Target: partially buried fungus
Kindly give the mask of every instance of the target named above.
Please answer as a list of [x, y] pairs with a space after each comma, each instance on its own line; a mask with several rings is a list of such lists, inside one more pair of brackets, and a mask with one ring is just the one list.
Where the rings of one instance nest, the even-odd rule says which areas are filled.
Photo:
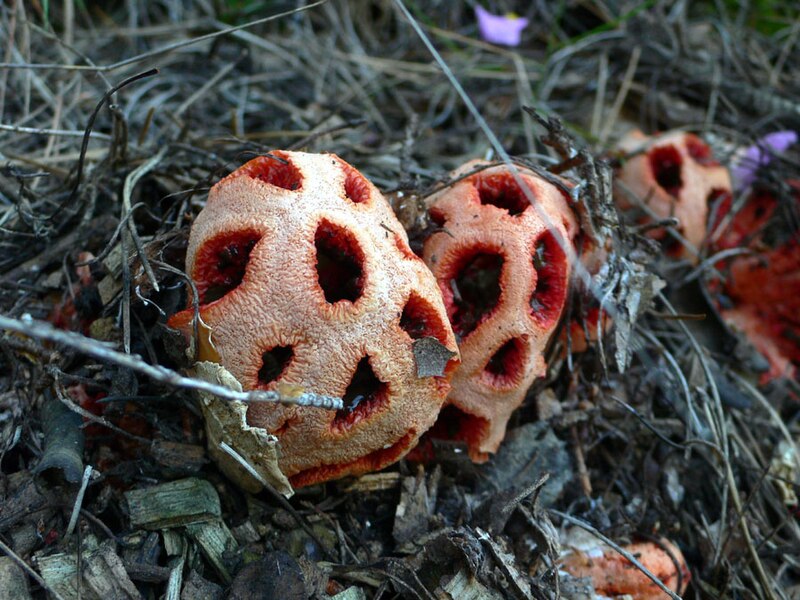
[[429, 436], [466, 442], [472, 460], [483, 461], [497, 449], [504, 436], [509, 417], [521, 403], [533, 381], [547, 371], [543, 354], [560, 318], [565, 304], [570, 273], [567, 251], [578, 227], [563, 192], [528, 169], [519, 169], [519, 177], [528, 190], [527, 195], [507, 167], [492, 167], [470, 173], [488, 165], [475, 161], [466, 164], [453, 175], [457, 182], [431, 198], [430, 215], [441, 228], [425, 241], [423, 257], [437, 279], [452, 326], [459, 341], [462, 363], [454, 377], [448, 403]]
[[[434, 421], [449, 390], [449, 377], [458, 360], [452, 357], [439, 375], [418, 376], [413, 345], [423, 338], [431, 338], [455, 352], [456, 345], [436, 283], [422, 261], [409, 250], [407, 236], [381, 194], [358, 171], [334, 155], [318, 155], [296, 152], [277, 152], [251, 161], [211, 188], [207, 204], [193, 223], [185, 265], [199, 293], [199, 314], [211, 332], [214, 351], [204, 358], [217, 360], [248, 390], [295, 389], [344, 398], [343, 411], [261, 403], [247, 407], [247, 425], [264, 429], [280, 439], [280, 467], [295, 487], [379, 469], [401, 458]], [[193, 306], [171, 318], [169, 324], [191, 335]]]
[[[574, 528], [567, 531], [562, 537], [561, 544], [563, 548], [558, 568], [577, 578], [589, 578], [596, 594], [603, 597], [627, 597], [639, 600], [655, 600], [667, 597], [664, 591], [641, 570], [615, 549], [580, 530]], [[670, 590], [678, 594], [683, 594], [690, 580], [691, 576], [680, 548], [664, 538], [657, 541], [634, 542], [622, 548], [636, 558], [638, 562]]]
[[751, 342], [767, 359], [771, 369], [762, 376], [762, 383], [777, 377], [794, 377], [800, 361], [800, 262], [800, 242], [795, 238], [777, 247], [752, 256], [735, 257], [728, 268], [724, 290], [733, 306], [722, 310], [723, 317], [731, 325], [745, 333]]
[[724, 202], [718, 208], [710, 244], [712, 251], [728, 251], [729, 255], [717, 261], [708, 277], [708, 284], [722, 317], [732, 328], [745, 334], [753, 347], [767, 359], [770, 368], [761, 374], [761, 384], [779, 377], [795, 378], [800, 361], [800, 243], [792, 215], [800, 211], [800, 181], [787, 181], [782, 188], [756, 185], [736, 203]]
[[706, 237], [707, 223], [710, 205], [731, 194], [731, 182], [728, 170], [715, 160], [708, 145], [692, 133], [678, 132], [649, 138], [636, 131], [623, 138], [619, 145], [621, 151], [632, 154], [623, 164], [618, 174], [619, 190], [616, 198], [623, 209], [640, 208], [644, 213], [639, 220], [642, 224], [674, 217], [678, 221], [675, 229], [682, 239], [672, 239], [662, 227], [650, 230], [650, 235], [665, 242], [666, 254], [695, 262]]

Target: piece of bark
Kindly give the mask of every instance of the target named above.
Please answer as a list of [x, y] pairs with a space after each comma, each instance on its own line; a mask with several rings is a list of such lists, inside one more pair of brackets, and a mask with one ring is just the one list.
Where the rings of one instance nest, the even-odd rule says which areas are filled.
[[151, 454], [158, 464], [173, 473], [187, 475], [196, 473], [209, 461], [204, 447], [199, 445], [180, 443], [163, 440], [154, 440], [151, 445]]
[[58, 470], [69, 483], [78, 483], [82, 476], [84, 468], [83, 462], [84, 436], [82, 427], [83, 423], [82, 417], [71, 410], [48, 390], [45, 395], [45, 400], [41, 410], [42, 427], [44, 435], [44, 452], [34, 472], [38, 473], [52, 469]]
[[175, 530], [164, 530], [162, 534], [165, 551], [169, 557], [183, 556], [188, 542], [182, 532]]
[[213, 486], [207, 481], [195, 478], [188, 478], [146, 488], [131, 490], [124, 493], [127, 503], [132, 527], [139, 527], [154, 530], [216, 520], [222, 515], [219, 497]]
[[228, 584], [232, 579], [232, 574], [239, 560], [239, 548], [238, 544], [228, 528], [222, 520], [217, 520], [209, 523], [195, 523], [186, 526], [186, 532], [195, 542], [204, 556], [211, 564], [220, 577]]
[[6, 533], [11, 543], [10, 545], [19, 556], [26, 557], [38, 547], [42, 542], [42, 536], [35, 520], [31, 519], [31, 521], [22, 523], [12, 528]]
[[150, 583], [159, 583], [168, 580], [171, 572], [170, 568], [162, 566], [143, 563], [125, 561], [124, 564], [125, 569], [131, 579], [135, 581]]
[[398, 551], [413, 553], [415, 549], [414, 541], [424, 534], [428, 532], [430, 519], [435, 509], [438, 485], [442, 469], [438, 467], [426, 478], [424, 472], [421, 467], [417, 476], [404, 478], [401, 485], [401, 497], [396, 509], [393, 531], [393, 536], [398, 545]]
[[113, 542], [109, 540], [102, 543], [98, 549], [86, 556], [82, 571], [83, 578], [86, 582], [88, 587], [94, 591], [97, 596], [103, 600], [140, 600], [141, 596], [126, 571], [123, 562], [113, 549]]
[[306, 600], [308, 597], [302, 571], [295, 559], [285, 552], [281, 551], [267, 553], [262, 559], [248, 564], [237, 575], [232, 585], [228, 600], [251, 600], [257, 598], [279, 598], [283, 600]]
[[42, 484], [40, 484], [28, 471], [23, 471], [9, 475], [9, 491], [7, 496], [0, 501], [0, 534], [25, 519], [36, 521], [48, 518], [55, 511], [52, 507], [56, 505], [55, 495]]
[[503, 600], [504, 596], [500, 593], [490, 589], [483, 585], [478, 579], [474, 577], [465, 569], [461, 569], [453, 575], [451, 579], [442, 585], [436, 591], [442, 595], [437, 595], [437, 598], [446, 598], [450, 600]]
[[169, 565], [169, 576], [164, 596], [164, 600], [179, 600], [181, 593], [181, 589], [183, 586], [183, 572], [186, 564], [186, 560], [184, 556], [171, 558]]
[[245, 545], [255, 543], [259, 541], [261, 537], [249, 519], [238, 526], [234, 527], [231, 531], [234, 537], [240, 545]]
[[78, 557], [76, 553], [61, 553], [48, 556], [37, 556], [37, 563], [40, 574], [49, 587], [66, 600], [136, 600], [140, 600], [141, 596], [125, 570], [122, 561], [115, 552], [111, 541], [107, 541], [98, 546], [94, 538], [90, 537], [85, 540], [84, 550], [82, 554], [81, 575], [78, 579]]
[[330, 600], [366, 600], [366, 595], [362, 588], [357, 587], [353, 586], [333, 596], [332, 596]]
[[126, 564], [132, 564], [155, 565], [159, 563], [161, 552], [160, 534], [156, 532], [147, 532], [142, 531], [126, 536], [122, 548], [121, 557]]
[[566, 484], [574, 475], [572, 460], [564, 442], [556, 437], [551, 425], [546, 422], [534, 422], [510, 430], [498, 452], [490, 462], [481, 466], [480, 493], [495, 494], [499, 491], [510, 490], [521, 490], [535, 483], [545, 471], [550, 473], [550, 478], [538, 496], [542, 507], [549, 507], [559, 498]]
[[343, 490], [346, 493], [362, 494], [396, 489], [401, 481], [401, 475], [397, 472], [382, 472], [378, 473], [372, 473], [363, 475], [351, 482], [346, 483]]
[[504, 588], [507, 596], [521, 600], [533, 600], [530, 584], [526, 575], [518, 568], [514, 554], [504, 548], [503, 539], [499, 537], [495, 540], [492, 536], [478, 528], [476, 532], [478, 538], [487, 549], [489, 554], [495, 560], [496, 568], [493, 574], [498, 586]]
[[23, 570], [15, 561], [8, 557], [2, 556], [0, 559], [0, 598], [5, 598], [17, 600], [30, 600], [31, 596], [29, 591], [27, 577]]

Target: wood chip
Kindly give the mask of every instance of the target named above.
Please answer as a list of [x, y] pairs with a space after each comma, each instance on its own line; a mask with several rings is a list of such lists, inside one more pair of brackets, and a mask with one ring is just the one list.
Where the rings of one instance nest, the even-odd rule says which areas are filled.
[[204, 556], [211, 564], [222, 579], [228, 584], [232, 579], [232, 571], [239, 559], [238, 552], [239, 548], [238, 544], [225, 523], [219, 519], [208, 523], [195, 523], [186, 526], [187, 533], [195, 542]]
[[97, 546], [97, 542], [91, 537], [85, 540], [85, 547], [82, 556], [82, 577], [78, 578], [78, 557], [76, 553], [61, 553], [48, 556], [37, 556], [38, 569], [47, 585], [65, 600], [141, 600], [141, 596], [125, 569], [123, 562], [114, 550], [113, 542], [109, 540]]
[[147, 488], [128, 491], [124, 493], [127, 503], [132, 527], [140, 527], [153, 530], [211, 521], [221, 517], [220, 499], [216, 491], [208, 481], [195, 478], [188, 478]]

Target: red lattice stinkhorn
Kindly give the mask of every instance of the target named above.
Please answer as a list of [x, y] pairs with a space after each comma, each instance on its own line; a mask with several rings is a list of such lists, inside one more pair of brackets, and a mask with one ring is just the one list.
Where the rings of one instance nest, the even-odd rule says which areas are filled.
[[[247, 422], [279, 437], [281, 448], [280, 467], [295, 487], [379, 469], [399, 459], [415, 445], [421, 433], [432, 425], [449, 390], [449, 378], [459, 359], [450, 359], [443, 376], [417, 377], [413, 345], [418, 338], [431, 337], [454, 352], [457, 348], [436, 283], [426, 266], [409, 248], [407, 236], [382, 195], [360, 173], [335, 155], [318, 155], [296, 152], [276, 152], [249, 162], [213, 187], [191, 230], [186, 267], [199, 292], [202, 321], [209, 326], [219, 361], [248, 389], [273, 389], [280, 385], [300, 386], [307, 391], [344, 398], [345, 409], [337, 411], [260, 403], [247, 407]], [[194, 311], [190, 308], [171, 318], [170, 324], [189, 334]]]
[[[712, 273], [709, 280], [709, 288], [720, 301], [720, 313], [728, 324], [744, 333], [752, 344], [769, 361], [770, 369], [761, 376], [762, 384], [778, 377], [794, 377], [800, 364], [800, 248], [800, 242], [779, 206], [778, 193], [760, 185], [753, 189], [745, 198], [741, 206], [734, 211], [731, 202], [725, 202], [719, 208], [715, 227], [712, 232], [711, 246], [715, 251], [746, 247], [752, 254], [737, 255], [716, 263], [716, 272], [724, 274], [721, 279]], [[787, 205], [794, 204], [792, 212], [800, 208], [800, 181], [787, 181], [784, 197]]]
[[[462, 365], [456, 373], [448, 402], [430, 436], [467, 442], [472, 460], [482, 461], [497, 449], [504, 436], [509, 416], [521, 403], [534, 378], [544, 375], [546, 369], [543, 352], [561, 316], [567, 294], [570, 270], [564, 244], [570, 245], [578, 226], [565, 197], [560, 190], [531, 171], [520, 169], [520, 176], [535, 202], [534, 207], [511, 173], [504, 167], [491, 167], [465, 177], [431, 198], [430, 215], [441, 228], [425, 241], [423, 257], [437, 279], [461, 351]], [[474, 160], [453, 173], [457, 180], [483, 164]]]
[[744, 332], [753, 344], [769, 361], [770, 369], [762, 378], [762, 383], [779, 376], [794, 377], [800, 362], [800, 254], [800, 241], [791, 240], [776, 248], [757, 256], [739, 257], [733, 260], [729, 272], [729, 278], [725, 290], [735, 307], [721, 311], [725, 320]]
[[[723, 197], [731, 195], [731, 182], [729, 172], [713, 158], [709, 146], [693, 134], [680, 132], [649, 138], [637, 130], [624, 138], [618, 147], [626, 153], [639, 152], [624, 162], [618, 175], [622, 190], [617, 196], [620, 207], [627, 209], [637, 206], [631, 197], [638, 199], [646, 213], [641, 222], [674, 217], [678, 219], [677, 231], [690, 246], [670, 239], [666, 246], [667, 254], [696, 262], [697, 252], [703, 245], [706, 235], [709, 206]], [[662, 227], [649, 232], [655, 239], [666, 239], [666, 232]]]
[[[596, 594], [606, 597], [628, 597], [640, 600], [659, 600], [666, 597], [664, 591], [639, 569], [613, 548], [590, 536], [581, 530], [571, 529], [562, 538], [562, 551], [559, 568], [578, 578], [590, 578]], [[652, 541], [633, 542], [622, 548], [635, 557], [650, 573], [654, 575], [669, 589], [679, 594], [683, 594], [691, 578], [685, 559], [677, 546], [662, 537], [658, 542]]]

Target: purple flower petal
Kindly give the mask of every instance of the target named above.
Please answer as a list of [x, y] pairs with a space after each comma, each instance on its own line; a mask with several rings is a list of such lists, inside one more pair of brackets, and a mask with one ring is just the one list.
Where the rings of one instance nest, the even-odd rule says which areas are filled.
[[751, 185], [755, 180], [758, 169], [768, 164], [776, 154], [784, 152], [792, 145], [798, 141], [798, 134], [794, 131], [777, 131], [764, 136], [753, 145], [746, 148], [740, 155], [731, 169], [734, 185], [738, 189], [742, 189]]
[[481, 37], [488, 42], [500, 45], [511, 46], [518, 46], [520, 42], [521, 33], [529, 23], [528, 19], [514, 16], [500, 16], [492, 14], [487, 11], [479, 5], [475, 5], [475, 11]]

